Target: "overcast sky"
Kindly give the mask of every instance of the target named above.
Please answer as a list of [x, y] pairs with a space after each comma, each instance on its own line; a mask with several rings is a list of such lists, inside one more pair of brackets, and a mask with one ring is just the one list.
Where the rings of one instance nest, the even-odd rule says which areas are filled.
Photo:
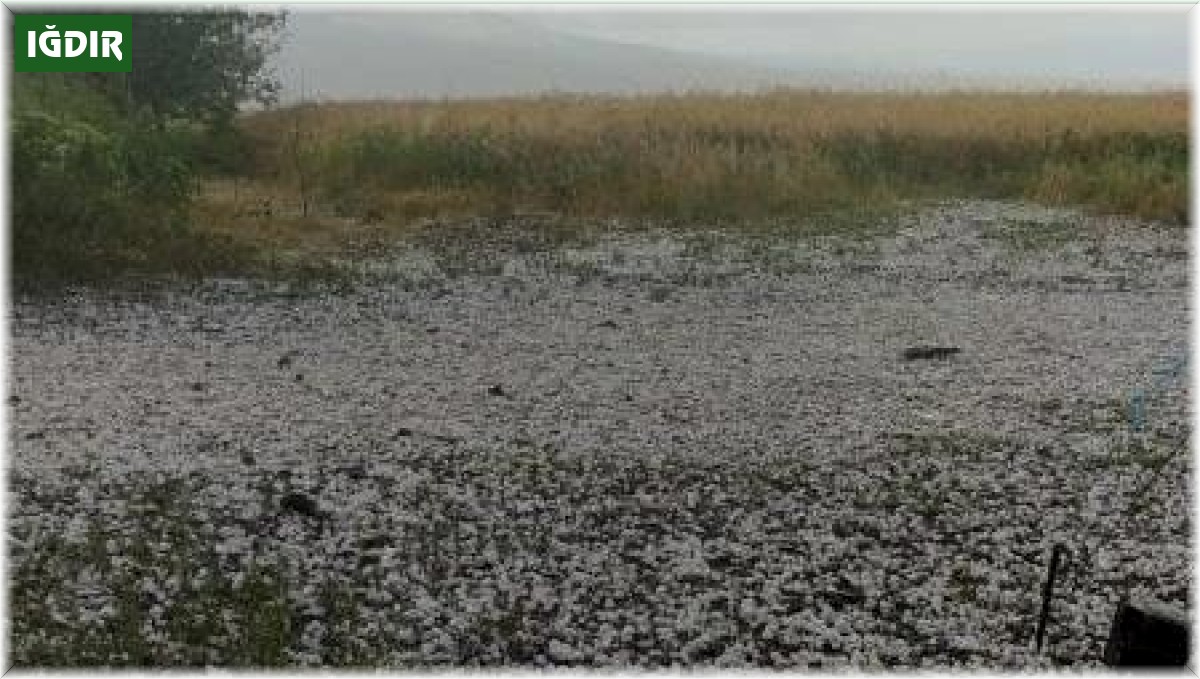
[[612, 92], [683, 90], [691, 88], [748, 91], [776, 85], [884, 88], [981, 86], [994, 87], [1095, 87], [1115, 90], [1188, 85], [1188, 18], [1186, 5], [1069, 8], [960, 6], [931, 8], [778, 6], [743, 7], [683, 6], [450, 6], [294, 6], [290, 35], [277, 62], [285, 81], [285, 96], [364, 98], [406, 96], [488, 96], [555, 91]]
[[824, 9], [812, 7], [706, 10], [695, 7], [683, 10], [613, 8], [599, 11], [582, 7], [525, 13], [545, 26], [593, 37], [720, 55], [786, 67], [814, 66], [888, 69], [893, 71], [938, 70], [1017, 76], [1029, 74], [1142, 78], [1186, 82], [1188, 73], [1188, 6], [1163, 5], [1134, 8], [1096, 7], [1074, 9], [973, 7]]

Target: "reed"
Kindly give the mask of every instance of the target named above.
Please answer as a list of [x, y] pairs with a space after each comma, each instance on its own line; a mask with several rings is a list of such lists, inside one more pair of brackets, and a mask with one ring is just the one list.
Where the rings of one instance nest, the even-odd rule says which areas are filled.
[[728, 223], [803, 216], [856, 206], [886, 206], [901, 198], [968, 197], [1029, 199], [1182, 224], [1187, 221], [1189, 96], [1183, 92], [1140, 94], [963, 92], [888, 94], [779, 90], [755, 95], [688, 94], [622, 97], [567, 95], [483, 100], [310, 104], [248, 116], [241, 124], [252, 143], [257, 175], [291, 186], [306, 182], [318, 205], [344, 216], [383, 215], [393, 218], [542, 211], [579, 216], [617, 216]]

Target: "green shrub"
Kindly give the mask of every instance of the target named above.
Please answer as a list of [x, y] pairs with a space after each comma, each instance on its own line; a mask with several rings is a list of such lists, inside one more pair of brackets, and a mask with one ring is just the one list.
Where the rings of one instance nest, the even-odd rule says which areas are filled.
[[147, 254], [165, 241], [179, 237], [186, 227], [186, 211], [192, 191], [192, 169], [181, 130], [116, 115], [101, 96], [81, 91], [62, 82], [48, 93], [44, 91], [34, 100], [16, 100], [11, 125], [12, 175], [12, 248], [14, 272], [20, 278], [74, 278], [104, 275], [153, 258]]

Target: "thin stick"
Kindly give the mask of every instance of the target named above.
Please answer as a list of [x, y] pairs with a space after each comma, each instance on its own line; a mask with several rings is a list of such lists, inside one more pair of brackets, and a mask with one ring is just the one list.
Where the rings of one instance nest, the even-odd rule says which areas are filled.
[[1062, 555], [1067, 552], [1066, 547], [1060, 544], [1056, 544], [1053, 549], [1047, 577], [1043, 590], [1042, 606], [1036, 633], [1036, 651], [1040, 652], [1043, 645], [1046, 624], [1049, 615], [1054, 585]]

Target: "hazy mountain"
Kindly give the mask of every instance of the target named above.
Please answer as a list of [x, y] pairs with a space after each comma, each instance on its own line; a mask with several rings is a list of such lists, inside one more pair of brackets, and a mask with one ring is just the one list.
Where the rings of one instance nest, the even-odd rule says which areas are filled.
[[695, 89], [752, 90], [797, 78], [788, 70], [742, 64], [734, 60], [576, 36], [544, 29], [511, 17], [479, 12], [396, 12], [352, 14], [298, 13], [291, 17], [290, 35], [277, 61], [288, 97], [330, 98], [455, 97], [537, 93], [550, 91], [623, 93]]
[[1024, 75], [1006, 78], [1002, 72], [952, 73], [925, 62], [916, 67], [882, 69], [841, 59], [854, 67], [831, 66], [811, 39], [802, 40], [791, 57], [747, 48], [746, 58], [627, 42], [570, 31], [571, 16], [558, 16], [549, 22], [544, 15], [473, 10], [347, 12], [299, 8], [290, 17], [289, 37], [276, 61], [284, 86], [284, 99], [338, 99], [474, 97], [551, 92], [631, 93], [690, 90], [753, 91], [775, 86], [828, 87], [843, 89], [934, 89], [995, 86], [1011, 88], [1111, 85], [1102, 78]]
[[856, 72], [866, 75], [851, 80], [889, 83], [899, 72], [923, 85], [944, 83], [946, 78], [965, 84], [989, 84], [1006, 88], [1083, 85], [1115, 90], [1166, 86], [1181, 87], [1187, 85], [1189, 54], [1188, 7], [1155, 6], [1151, 7], [963, 8], [942, 7], [877, 9], [864, 11], [773, 6], [755, 11], [723, 9], [604, 11], [592, 9], [530, 13], [525, 16], [543, 27], [599, 39], [614, 39], [729, 58], [774, 68], [835, 76]]

